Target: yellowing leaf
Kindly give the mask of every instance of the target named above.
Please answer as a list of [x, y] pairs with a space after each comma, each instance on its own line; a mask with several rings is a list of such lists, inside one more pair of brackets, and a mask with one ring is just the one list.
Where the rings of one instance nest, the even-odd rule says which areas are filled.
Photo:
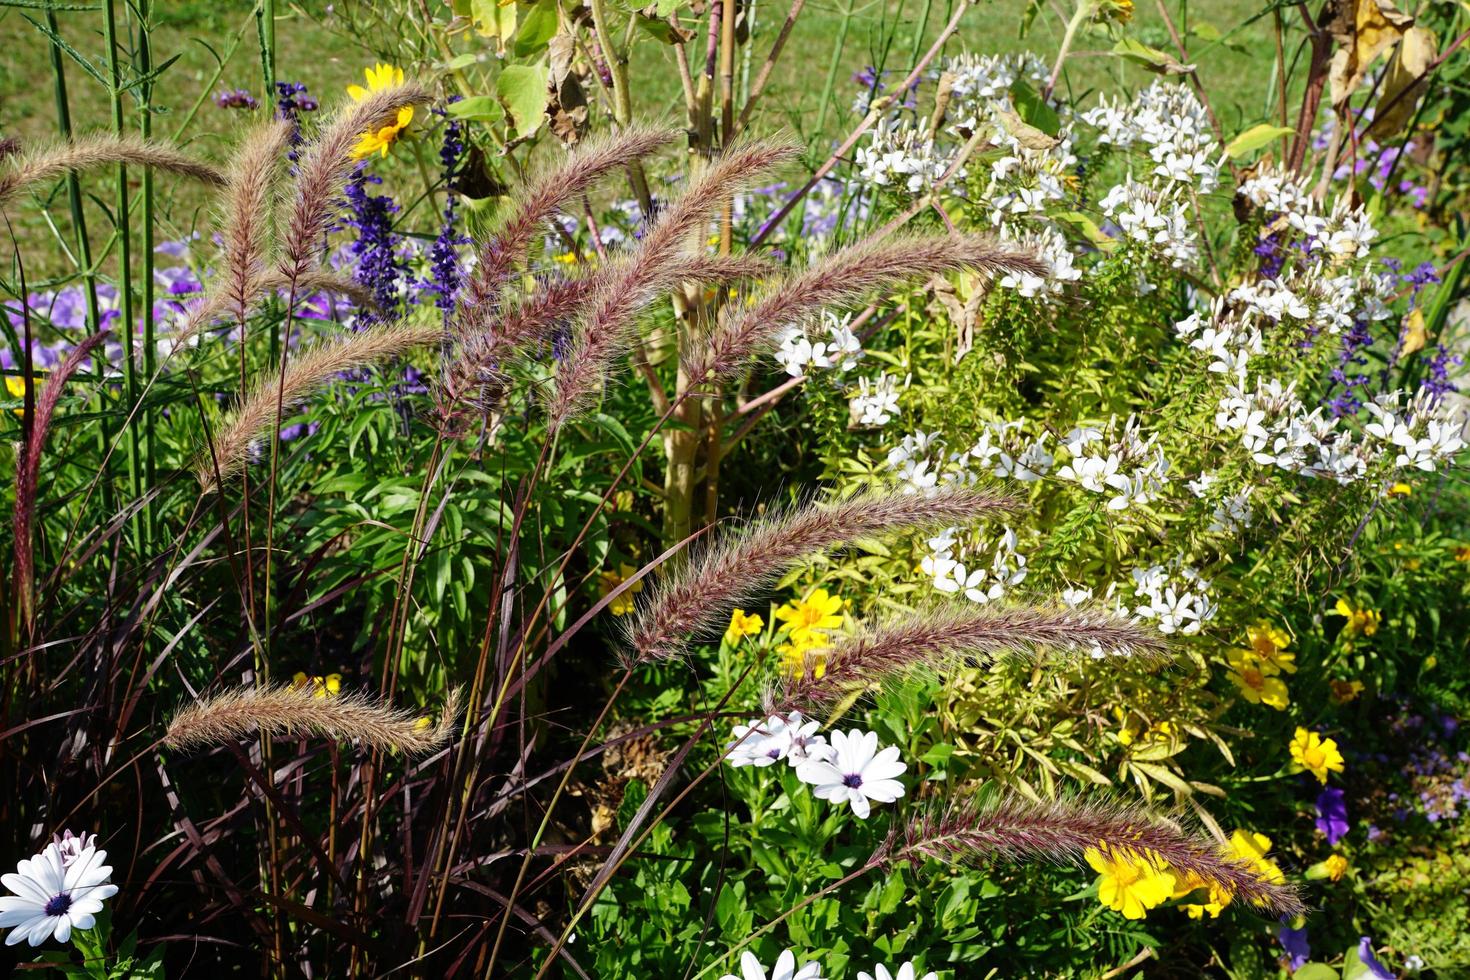
[[1413, 17], [1398, 10], [1391, 0], [1355, 0], [1343, 5], [1328, 28], [1339, 46], [1332, 58], [1329, 75], [1333, 105], [1340, 110], [1362, 82], [1374, 60], [1399, 41], [1414, 22]]
[[1368, 134], [1380, 140], [1397, 136], [1408, 121], [1427, 85], [1427, 75], [1437, 56], [1437, 38], [1432, 30], [1416, 26], [1406, 31], [1389, 65], [1377, 104], [1375, 117], [1368, 130]]
[[517, 23], [517, 9], [515, 3], [501, 3], [496, 0], [471, 0], [471, 18], [475, 31], [482, 36], [497, 39], [500, 54], [504, 54], [506, 42], [515, 34]]
[[1425, 319], [1422, 309], [1417, 307], [1404, 318], [1402, 334], [1403, 338], [1400, 353], [1400, 357], [1406, 357], [1424, 348], [1427, 341], [1427, 333]]
[[1249, 128], [1236, 136], [1226, 146], [1226, 153], [1233, 159], [1238, 159], [1264, 147], [1283, 136], [1292, 134], [1294, 129], [1287, 127], [1262, 123]]

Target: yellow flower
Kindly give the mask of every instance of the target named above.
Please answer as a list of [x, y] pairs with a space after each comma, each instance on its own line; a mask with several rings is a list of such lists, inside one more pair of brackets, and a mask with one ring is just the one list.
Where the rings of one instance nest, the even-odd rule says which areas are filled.
[[730, 623], [724, 635], [724, 640], [727, 645], [733, 646], [737, 645], [743, 637], [761, 633], [764, 627], [763, 619], [757, 614], [747, 614], [742, 608], [735, 608], [732, 613]]
[[1087, 863], [1098, 873], [1099, 899], [1102, 904], [1121, 913], [1128, 919], [1143, 919], [1148, 909], [1157, 906], [1170, 898], [1175, 888], [1175, 876], [1154, 856], [1126, 848], [1114, 849], [1103, 843], [1100, 848], [1089, 848], [1083, 853]]
[[[1268, 883], [1279, 884], [1286, 880], [1278, 864], [1266, 857], [1273, 843], [1265, 835], [1242, 829], [1233, 831], [1230, 843], [1221, 849], [1222, 856], [1231, 861], [1244, 865], [1261, 880]], [[1199, 889], [1208, 889], [1208, 902], [1201, 904], [1186, 904], [1181, 907], [1193, 918], [1202, 918], [1206, 913], [1212, 918], [1217, 918], [1221, 910], [1233, 900], [1233, 893], [1215, 883], [1208, 883], [1194, 874], [1182, 875], [1171, 897], [1182, 898]]]
[[[24, 377], [17, 375], [5, 375], [5, 382], [6, 390], [12, 398], [23, 399], [29, 387]], [[24, 405], [11, 409], [17, 417], [24, 415]]]
[[[377, 129], [362, 133], [352, 152], [353, 159], [360, 159], [378, 152], [385, 156], [402, 131], [413, 120], [414, 112], [412, 105], [399, 108], [394, 121]], [[348, 86], [348, 93], [353, 100], [362, 101], [371, 93], [402, 85], [404, 81], [404, 74], [401, 68], [381, 63], [365, 70], [366, 88], [355, 84]]]
[[1412, 494], [1412, 488], [1409, 484], [1402, 482], [1396, 482], [1388, 489], [1388, 495], [1392, 497], [1406, 497]]
[[1287, 650], [1291, 637], [1283, 630], [1264, 622], [1260, 622], [1255, 625], [1247, 628], [1247, 635], [1253, 652], [1260, 658], [1286, 673], [1295, 673], [1297, 669], [1294, 659], [1296, 654]]
[[1330, 879], [1335, 882], [1340, 881], [1348, 870], [1349, 865], [1346, 859], [1336, 853], [1326, 859], [1324, 863], [1324, 869]]
[[313, 699], [321, 699], [339, 694], [341, 689], [341, 674], [333, 673], [323, 676], [308, 675], [298, 670], [293, 676], [291, 687], [295, 689], [300, 689], [310, 686], [314, 687]]
[[1113, 22], [1121, 25], [1129, 22], [1133, 16], [1134, 8], [1133, 0], [1094, 0], [1095, 4], [1091, 15], [1095, 21], [1101, 23]]
[[803, 599], [782, 605], [775, 610], [774, 617], [782, 622], [792, 643], [801, 644], [813, 641], [825, 641], [825, 635], [822, 631], [840, 628], [843, 623], [842, 611], [844, 604], [840, 597], [830, 595], [825, 589], [816, 588]]
[[[616, 570], [606, 570], [599, 573], [599, 589], [601, 597], [606, 597], [635, 574], [637, 570], [632, 566], [624, 563]], [[634, 594], [642, 591], [642, 580], [635, 582], [625, 591], [612, 600], [608, 608], [614, 617], [626, 615], [634, 611], [635, 607]]]
[[1334, 614], [1345, 617], [1346, 621], [1343, 632], [1348, 636], [1360, 634], [1371, 637], [1376, 634], [1381, 621], [1380, 613], [1365, 607], [1356, 608], [1345, 599], [1339, 599], [1335, 605]]
[[1326, 785], [1328, 772], [1342, 772], [1344, 768], [1344, 760], [1335, 741], [1329, 738], [1324, 739], [1319, 734], [1298, 726], [1289, 745], [1289, 750], [1292, 758], [1297, 764], [1317, 777], [1322, 784]]
[[1339, 680], [1334, 679], [1329, 682], [1329, 691], [1331, 699], [1335, 704], [1342, 705], [1354, 701], [1364, 688], [1363, 682]]
[[819, 679], [825, 675], [826, 654], [827, 644], [822, 634], [812, 634], [800, 641], [777, 645], [776, 652], [781, 658], [780, 668], [783, 674], [793, 677], [800, 676], [810, 670], [813, 679]]
[[1289, 693], [1285, 682], [1276, 676], [1278, 669], [1249, 650], [1237, 649], [1229, 652], [1228, 659], [1231, 671], [1227, 676], [1237, 687], [1244, 698], [1252, 704], [1264, 704], [1277, 710], [1283, 710], [1289, 705]]
[[1453, 554], [1454, 560], [1461, 562], [1470, 562], [1470, 545], [1462, 545], [1455, 548]]

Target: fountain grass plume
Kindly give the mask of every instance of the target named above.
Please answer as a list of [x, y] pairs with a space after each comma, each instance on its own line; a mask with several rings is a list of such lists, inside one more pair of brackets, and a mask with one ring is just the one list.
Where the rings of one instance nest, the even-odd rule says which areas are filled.
[[970, 657], [991, 658], [1007, 653], [1036, 654], [1047, 651], [1161, 658], [1169, 648], [1160, 633], [1106, 609], [1074, 609], [996, 604], [976, 607], [966, 604], [950, 603], [876, 624], [864, 625], [851, 637], [835, 638], [830, 646], [810, 653], [803, 667], [782, 679], [772, 710], [826, 708], [868, 688], [902, 676], [914, 670], [942, 670]]
[[247, 463], [251, 442], [279, 424], [278, 407], [283, 410], [299, 403], [342, 372], [366, 367], [379, 361], [440, 340], [444, 332], [438, 324], [414, 325], [397, 322], [378, 325], [319, 344], [293, 356], [282, 375], [276, 370], [258, 379], [243, 400], [225, 417], [213, 441], [213, 455], [207, 449], [196, 459], [194, 473], [205, 490], [214, 489], [218, 479], [228, 478]]
[[163, 742], [173, 749], [194, 749], [220, 744], [259, 732], [273, 736], [290, 737], [317, 736], [339, 741], [354, 740], [366, 748], [420, 754], [446, 744], [452, 735], [461, 706], [461, 689], [451, 688], [437, 722], [429, 725], [425, 717], [355, 693], [322, 696], [309, 685], [234, 689], [186, 707], [172, 718]]
[[465, 309], [473, 311], [495, 296], [515, 265], [526, 253], [538, 230], [567, 202], [585, 193], [609, 173], [627, 166], [671, 142], [677, 133], [666, 128], [630, 127], [617, 133], [586, 141], [558, 165], [542, 169], [521, 184], [504, 209], [506, 219], [478, 250], [478, 262], [466, 285]]
[[833, 254], [806, 269], [768, 287], [752, 304], [715, 327], [704, 347], [695, 349], [686, 367], [691, 378], [702, 379], [728, 375], [775, 342], [783, 329], [816, 314], [826, 306], [856, 302], [887, 286], [966, 269], [989, 276], [999, 272], [1024, 271], [1043, 278], [1050, 275], [1047, 265], [1030, 252], [1010, 247], [984, 235], [944, 235], [900, 236], [862, 242]]
[[292, 121], [278, 119], [256, 129], [247, 136], [230, 169], [223, 215], [223, 236], [221, 289], [225, 295], [224, 307], [241, 323], [247, 318], [251, 303], [258, 293], [258, 283], [264, 271], [279, 190], [280, 170], [294, 130]]
[[[371, 289], [351, 277], [319, 266], [304, 272], [295, 279], [298, 300], [316, 293], [330, 293], [349, 297], [360, 310], [376, 307], [377, 300]], [[175, 347], [222, 318], [240, 316], [235, 306], [236, 294], [232, 288], [214, 290], [195, 300], [186, 307], [182, 323], [174, 336]], [[290, 289], [292, 282], [281, 269], [269, 267], [259, 270], [256, 276], [242, 291], [246, 316], [267, 296]]]
[[427, 89], [417, 82], [407, 82], [370, 92], [360, 100], [348, 102], [338, 109], [313, 141], [305, 146], [299, 158], [292, 197], [283, 226], [280, 268], [289, 281], [294, 281], [314, 265], [330, 220], [340, 198], [339, 192], [354, 167], [353, 151], [362, 133], [376, 128], [393, 118], [402, 107], [426, 104], [431, 97]]
[[619, 261], [612, 273], [603, 280], [575, 334], [571, 350], [562, 361], [548, 412], [553, 428], [562, 424], [607, 380], [614, 362], [626, 351], [637, 314], [654, 299], [680, 283], [675, 258], [695, 244], [693, 238], [704, 231], [712, 213], [732, 196], [767, 174], [776, 165], [795, 156], [799, 148], [787, 139], [740, 142], [709, 162], [684, 193], [661, 212], [630, 254]]
[[1219, 888], [1277, 916], [1295, 916], [1307, 910], [1293, 886], [1264, 878], [1252, 865], [1235, 859], [1214, 839], [1186, 830], [1180, 824], [1137, 807], [1110, 800], [1075, 798], [1042, 803], [1008, 794], [984, 801], [973, 800], [931, 807], [892, 834], [880, 853], [885, 862], [933, 858], [950, 864], [979, 865], [998, 859], [1040, 858], [1059, 862], [1080, 860], [1089, 847], [1116, 854], [1129, 853], [1166, 865], [1171, 871]]
[[70, 171], [80, 171], [111, 164], [123, 164], [162, 170], [190, 177], [212, 185], [223, 185], [227, 178], [214, 166], [187, 155], [171, 144], [130, 135], [122, 136], [98, 134], [48, 146], [29, 152], [20, 152], [5, 158], [7, 169], [0, 176], [0, 207], [29, 185], [61, 177]]
[[678, 657], [692, 640], [717, 636], [730, 609], [753, 596], [802, 558], [852, 540], [898, 530], [943, 527], [1014, 511], [1022, 505], [1016, 498], [980, 488], [949, 487], [927, 495], [870, 492], [830, 504], [812, 504], [764, 518], [710, 546], [673, 573], [641, 605], [628, 630], [630, 664]]
[[[440, 393], [440, 414], [445, 420], [454, 417], [468, 403], [483, 411], [489, 410], [491, 403], [471, 398], [471, 393], [501, 380], [508, 363], [552, 336], [556, 329], [575, 320], [611, 281], [623, 275], [623, 261], [615, 260], [599, 270], [579, 277], [544, 284], [518, 304], [504, 306], [493, 327], [458, 334], [444, 373]], [[776, 268], [765, 259], [743, 256], [730, 257], [699, 255], [674, 257], [662, 269], [648, 291], [649, 299], [684, 282], [719, 284], [771, 275]]]

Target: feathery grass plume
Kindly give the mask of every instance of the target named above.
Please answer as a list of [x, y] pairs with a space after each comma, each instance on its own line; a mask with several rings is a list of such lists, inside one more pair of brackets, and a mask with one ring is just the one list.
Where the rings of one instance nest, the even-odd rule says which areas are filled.
[[768, 288], [753, 304], [714, 328], [706, 346], [694, 356], [687, 369], [693, 379], [727, 375], [774, 341], [784, 328], [837, 303], [851, 303], [887, 286], [965, 269], [989, 275], [1004, 271], [1023, 271], [1043, 278], [1050, 274], [1046, 264], [1031, 253], [1006, 246], [986, 236], [946, 235], [898, 236], [883, 240], [862, 242], [836, 253]]
[[[557, 327], [570, 322], [612, 278], [622, 275], [620, 263], [614, 263], [582, 277], [543, 284], [520, 304], [503, 312], [494, 328], [461, 334], [441, 380], [441, 416], [447, 419], [455, 414], [472, 391], [503, 379], [502, 368], [510, 359], [525, 352], [527, 347], [550, 337]], [[719, 284], [742, 279], [753, 279], [771, 274], [776, 268], [764, 258], [744, 257], [701, 256], [673, 257], [662, 270], [658, 280], [669, 288], [683, 282]], [[483, 410], [490, 406], [481, 402], [478, 407]]]
[[[227, 277], [227, 288], [214, 290], [195, 300], [186, 309], [184, 318], [173, 339], [176, 348], [200, 331], [225, 316], [237, 317], [241, 315], [235, 305], [237, 294]], [[295, 281], [298, 301], [315, 293], [332, 293], [348, 297], [360, 308], [373, 308], [377, 301], [371, 289], [351, 277], [323, 268], [304, 271]], [[268, 295], [290, 288], [291, 282], [283, 271], [277, 268], [267, 268], [260, 271], [239, 295], [245, 296], [243, 310], [247, 316], [259, 301]]]
[[1112, 801], [1079, 799], [1041, 803], [1014, 796], [983, 802], [970, 801], [933, 808], [914, 818], [903, 831], [895, 831], [883, 847], [886, 861], [935, 859], [954, 864], [979, 864], [994, 859], [1042, 858], [1054, 861], [1079, 860], [1088, 848], [1152, 857], [1185, 876], [1193, 876], [1278, 916], [1303, 914], [1306, 908], [1293, 886], [1264, 880], [1249, 864], [1234, 859], [1213, 839], [1184, 830], [1177, 824], [1138, 807]]
[[683, 194], [669, 205], [646, 231], [631, 254], [619, 261], [592, 301], [592, 308], [579, 325], [572, 348], [559, 367], [556, 391], [547, 410], [553, 426], [562, 424], [605, 380], [614, 361], [625, 351], [633, 323], [643, 307], [680, 282], [672, 260], [689, 246], [691, 238], [703, 229], [712, 212], [727, 199], [797, 153], [799, 147], [785, 140], [739, 142], [710, 163]]
[[993, 491], [966, 487], [949, 487], [925, 496], [872, 492], [830, 504], [804, 506], [787, 513], [770, 516], [712, 546], [678, 570], [641, 606], [630, 628], [631, 660], [639, 663], [679, 656], [691, 640], [719, 635], [730, 609], [747, 599], [806, 556], [852, 540], [897, 530], [942, 527], [1019, 509], [1021, 501]]
[[220, 478], [228, 477], [240, 469], [248, 458], [250, 443], [279, 423], [278, 402], [282, 410], [297, 404], [342, 372], [366, 367], [382, 359], [401, 354], [419, 346], [438, 342], [444, 333], [439, 325], [409, 325], [401, 323], [386, 323], [319, 344], [294, 356], [287, 365], [284, 378], [275, 370], [258, 380], [241, 403], [227, 415], [214, 438], [212, 457], [207, 449], [195, 460], [195, 474], [204, 490], [215, 489], [217, 465]]
[[422, 714], [392, 707], [361, 694], [346, 693], [321, 697], [310, 684], [264, 688], [238, 688], [186, 707], [172, 718], [163, 743], [173, 749], [187, 749], [219, 744], [260, 732], [275, 736], [294, 737], [311, 735], [340, 740], [355, 740], [367, 748], [417, 754], [435, 749], [450, 740], [461, 705], [461, 689], [451, 688], [437, 723], [428, 724]]
[[31, 531], [34, 515], [42, 450], [57, 405], [69, 379], [107, 335], [107, 331], [99, 331], [78, 343], [47, 379], [35, 404], [35, 416], [31, 424], [27, 441], [21, 447], [15, 481], [14, 526], [14, 577], [21, 622], [24, 626], [29, 626], [33, 613], [34, 560], [31, 543]]
[[672, 141], [677, 131], [642, 127], [630, 127], [616, 134], [588, 141], [580, 146], [558, 165], [544, 169], [522, 183], [505, 209], [508, 217], [478, 250], [478, 262], [466, 285], [466, 306], [473, 311], [497, 292], [515, 264], [527, 251], [538, 229], [568, 201], [583, 194], [610, 172], [629, 165]]
[[359, 101], [348, 102], [338, 109], [319, 134], [302, 152], [298, 163], [294, 194], [284, 226], [280, 269], [293, 282], [313, 265], [339, 196], [339, 190], [351, 173], [354, 162], [352, 152], [363, 132], [376, 128], [396, 115], [401, 107], [428, 103], [431, 97], [427, 89], [413, 80], [402, 84], [370, 92]]
[[169, 143], [131, 136], [99, 135], [80, 138], [7, 158], [10, 170], [0, 175], [0, 206], [30, 184], [61, 177], [70, 171], [84, 170], [103, 165], [120, 163], [168, 171], [195, 178], [209, 184], [224, 184], [226, 178], [214, 167], [183, 153]]
[[1003, 653], [1050, 650], [1161, 657], [1168, 648], [1159, 632], [1104, 609], [1069, 609], [992, 605], [978, 607], [953, 603], [917, 612], [880, 624], [863, 626], [854, 637], [837, 639], [802, 670], [784, 680], [779, 695], [780, 704], [788, 709], [831, 705], [854, 693], [917, 669], [941, 669], [971, 655], [990, 657]]
[[231, 167], [224, 209], [223, 275], [220, 288], [226, 295], [225, 307], [241, 322], [247, 318], [250, 304], [257, 294], [258, 284], [264, 270], [272, 217], [275, 212], [277, 180], [286, 149], [294, 132], [293, 122], [283, 118], [257, 128], [247, 136]]

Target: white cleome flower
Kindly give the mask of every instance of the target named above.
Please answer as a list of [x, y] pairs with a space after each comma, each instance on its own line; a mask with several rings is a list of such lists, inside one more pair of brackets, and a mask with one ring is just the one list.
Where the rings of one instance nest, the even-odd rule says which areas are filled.
[[[913, 962], [909, 961], [905, 963], [896, 970], [891, 972], [884, 964], [875, 964], [873, 975], [863, 971], [859, 971], [858, 976], [859, 980], [915, 980], [917, 974]], [[930, 971], [917, 980], [937, 980], [937, 973]]]
[[834, 731], [830, 739], [835, 755], [829, 760], [810, 760], [797, 767], [796, 773], [799, 779], [813, 786], [813, 796], [839, 803], [848, 802], [858, 819], [867, 819], [871, 809], [871, 801], [890, 803], [904, 795], [904, 786], [895, 778], [906, 770], [905, 764], [899, 760], [899, 748], [892, 746], [879, 750], [877, 733], [854, 729], [846, 733]]
[[65, 853], [61, 844], [51, 843], [37, 856], [17, 862], [17, 872], [0, 877], [0, 882], [14, 894], [0, 897], [0, 928], [9, 928], [5, 945], [15, 945], [26, 940], [33, 947], [52, 937], [63, 944], [69, 940], [74, 929], [83, 930], [92, 928], [105, 900], [117, 892], [117, 887], [108, 883], [112, 869], [105, 864], [106, 852], [91, 844], [74, 851], [73, 841], [82, 839], [67, 838]]
[[759, 960], [748, 950], [741, 954], [741, 975], [737, 976], [727, 974], [720, 980], [822, 980], [820, 966], [815, 963], [805, 963], [797, 970], [795, 956], [789, 949], [782, 952], [769, 976]]

